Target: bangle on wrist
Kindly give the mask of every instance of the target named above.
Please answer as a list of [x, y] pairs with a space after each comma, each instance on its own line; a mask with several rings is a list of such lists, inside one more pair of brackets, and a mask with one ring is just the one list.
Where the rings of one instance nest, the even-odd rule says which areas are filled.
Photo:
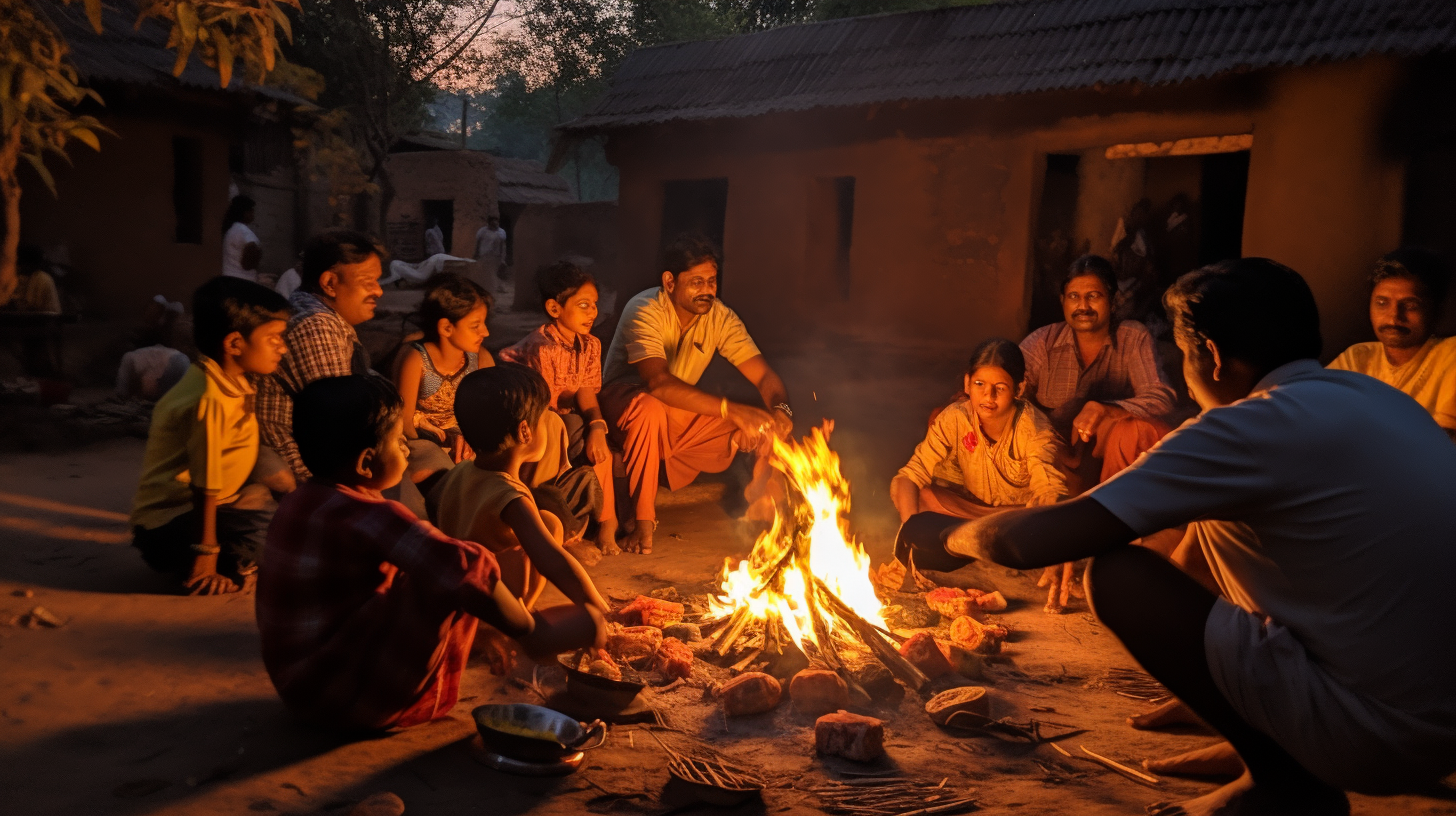
[[791, 419], [793, 418], [793, 412], [790, 406], [785, 403], [779, 403], [773, 406], [773, 409], [781, 412]]
[[588, 428], [595, 425], [600, 424], [604, 431], [608, 430], [607, 422], [603, 419], [593, 419], [588, 424]]
[[728, 405], [729, 403], [726, 397], [722, 397], [720, 404], [720, 418], [726, 419], [728, 412]]

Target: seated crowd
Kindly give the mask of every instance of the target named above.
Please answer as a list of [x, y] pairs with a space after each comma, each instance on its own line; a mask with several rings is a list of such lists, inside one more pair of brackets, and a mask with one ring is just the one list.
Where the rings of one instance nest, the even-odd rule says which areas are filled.
[[[492, 295], [458, 275], [432, 278], [419, 311], [422, 338], [400, 350], [391, 382], [376, 374], [354, 328], [375, 316], [383, 251], [365, 234], [333, 231], [308, 242], [290, 299], [242, 278], [219, 277], [198, 288], [192, 305], [199, 358], [156, 405], [131, 524], [142, 558], [195, 594], [231, 593], [255, 583], [265, 665], [282, 699], [303, 717], [350, 730], [402, 727], [444, 716], [457, 700], [461, 671], [475, 641], [500, 673], [517, 647], [534, 656], [602, 645], [607, 604], [572, 551], [590, 537], [604, 554], [652, 551], [659, 480], [676, 489], [751, 453], [748, 517], [767, 518], [780, 485], [765, 455], [793, 429], [786, 387], [717, 290], [718, 251], [703, 238], [683, 237], [663, 251], [659, 284], [629, 300], [607, 351], [593, 334], [599, 291], [590, 274], [566, 261], [541, 269], [539, 287], [548, 322], [494, 359], [483, 347]], [[1091, 255], [1074, 261], [1060, 288], [1065, 321], [1035, 330], [1020, 343], [991, 339], [975, 348], [955, 400], [933, 414], [925, 437], [889, 485], [902, 524], [895, 551], [909, 582], [917, 568], [950, 571], [981, 558], [1022, 569], [1044, 567], [1048, 612], [1061, 612], [1079, 590], [1072, 563], [1095, 556], [1085, 575], [1089, 602], [1144, 666], [1232, 743], [1248, 772], [1224, 797], [1258, 795], [1328, 807], [1342, 788], [1377, 788], [1374, 769], [1407, 776], [1456, 766], [1456, 702], [1449, 698], [1456, 666], [1441, 650], [1375, 667], [1369, 658], [1419, 624], [1456, 635], [1454, 615], [1435, 597], [1451, 567], [1450, 531], [1432, 513], [1448, 506], [1456, 453], [1441, 434], [1456, 436], [1456, 341], [1432, 336], [1447, 281], [1435, 257], [1408, 249], [1383, 257], [1371, 277], [1370, 316], [1378, 341], [1355, 345], [1321, 370], [1318, 314], [1306, 283], [1292, 270], [1261, 258], [1227, 262], [1184, 275], [1165, 298], [1189, 391], [1204, 413], [1172, 431], [1177, 396], [1159, 367], [1155, 340], [1143, 323], [1115, 319], [1118, 285], [1110, 262]], [[737, 368], [757, 392], [759, 404], [738, 403], [698, 387], [715, 353]], [[1401, 551], [1400, 572], [1366, 564], [1375, 548]], [[565, 606], [538, 606], [547, 582], [567, 597]], [[1358, 597], [1378, 597], [1380, 608], [1351, 619]]]

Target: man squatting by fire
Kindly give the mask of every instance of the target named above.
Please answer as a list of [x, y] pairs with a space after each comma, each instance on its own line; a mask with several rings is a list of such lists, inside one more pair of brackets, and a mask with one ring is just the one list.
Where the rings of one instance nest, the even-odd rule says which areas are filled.
[[[1347, 814], [1346, 790], [1381, 795], [1418, 788], [1456, 770], [1456, 652], [1437, 646], [1456, 639], [1456, 608], [1449, 603], [1449, 577], [1456, 568], [1456, 535], [1448, 521], [1451, 485], [1456, 483], [1456, 448], [1420, 403], [1373, 377], [1319, 366], [1320, 328], [1315, 301], [1302, 276], [1272, 260], [1251, 258], [1214, 265], [1183, 276], [1164, 297], [1190, 391], [1203, 413], [1170, 434], [1134, 464], [1080, 497], [1051, 505], [1010, 509], [967, 521], [927, 513], [914, 516], [902, 527], [898, 549], [928, 558], [986, 560], [1020, 570], [1092, 557], [1085, 586], [1092, 609], [1144, 668], [1196, 716], [1223, 735], [1245, 768], [1239, 779], [1201, 798], [1151, 806], [1153, 814]], [[1156, 553], [1130, 541], [1184, 523], [1209, 563], [1218, 591], [1212, 592]]]

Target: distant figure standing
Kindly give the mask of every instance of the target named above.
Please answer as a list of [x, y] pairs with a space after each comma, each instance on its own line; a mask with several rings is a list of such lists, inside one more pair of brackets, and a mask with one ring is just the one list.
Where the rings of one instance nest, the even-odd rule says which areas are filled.
[[436, 217], [429, 220], [429, 227], [425, 232], [425, 254], [427, 258], [434, 255], [446, 253], [443, 232]]
[[483, 284], [489, 289], [499, 290], [502, 277], [500, 273], [506, 263], [507, 234], [500, 226], [499, 217], [492, 216], [487, 219], [487, 225], [476, 232], [474, 258], [480, 265], [477, 273], [484, 276]]
[[258, 237], [249, 226], [254, 220], [256, 202], [248, 196], [238, 195], [231, 200], [223, 221], [223, 258], [221, 274], [256, 282], [259, 264], [261, 260], [261, 248]]

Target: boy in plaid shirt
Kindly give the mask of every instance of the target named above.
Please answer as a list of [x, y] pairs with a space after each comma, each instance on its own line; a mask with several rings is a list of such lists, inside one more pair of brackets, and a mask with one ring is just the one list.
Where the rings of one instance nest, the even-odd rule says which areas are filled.
[[602, 645], [603, 625], [599, 612], [583, 605], [553, 607], [528, 613], [501, 581], [496, 559], [480, 544], [450, 538], [379, 492], [398, 483], [408, 466], [401, 403], [391, 384], [377, 377], [354, 375], [319, 380], [306, 386], [294, 400], [293, 437], [313, 478], [283, 499], [269, 532], [258, 587], [256, 610], [265, 666], [284, 703], [304, 719], [346, 731], [402, 728], [446, 717], [457, 701], [461, 677], [480, 619], [491, 636], [489, 656], [493, 673], [504, 674], [511, 664], [510, 637], [536, 656]]

